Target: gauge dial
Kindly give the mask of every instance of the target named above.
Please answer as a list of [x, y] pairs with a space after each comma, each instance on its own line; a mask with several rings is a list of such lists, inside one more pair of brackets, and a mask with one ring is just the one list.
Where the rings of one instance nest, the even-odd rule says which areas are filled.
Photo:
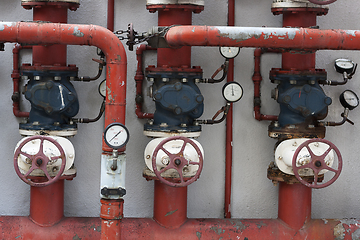
[[243, 94], [243, 89], [239, 83], [235, 82], [229, 82], [225, 84], [223, 88], [223, 96], [227, 102], [234, 102], [238, 101], [242, 98]]
[[349, 90], [345, 90], [340, 96], [340, 101], [343, 107], [348, 109], [351, 110], [355, 108], [359, 105], [359, 99], [358, 97], [353, 91]]
[[335, 60], [335, 68], [337, 72], [342, 73], [347, 72], [345, 73], [351, 74], [353, 71], [355, 64], [354, 62], [348, 59], [339, 59]]
[[104, 139], [106, 144], [110, 147], [114, 149], [118, 149], [124, 147], [127, 143], [129, 139], [129, 132], [128, 130], [123, 124], [119, 123], [113, 123], [109, 125], [105, 128], [104, 135]]
[[223, 57], [227, 59], [231, 59], [236, 57], [239, 53], [240, 52], [240, 48], [238, 47], [220, 47], [220, 52]]
[[101, 96], [105, 98], [106, 96], [106, 80], [107, 79], [103, 80], [100, 84], [98, 88], [98, 90]]

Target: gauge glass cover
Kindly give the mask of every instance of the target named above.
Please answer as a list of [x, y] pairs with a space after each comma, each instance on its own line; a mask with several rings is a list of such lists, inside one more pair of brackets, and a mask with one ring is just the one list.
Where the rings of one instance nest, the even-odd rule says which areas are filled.
[[343, 107], [348, 108], [351, 110], [355, 108], [359, 105], [359, 99], [357, 95], [352, 91], [350, 90], [345, 90], [340, 96], [340, 101], [343, 106]]
[[98, 90], [101, 96], [105, 98], [106, 96], [106, 79], [102, 81], [99, 86]]
[[227, 102], [234, 102], [238, 101], [242, 98], [243, 94], [243, 89], [241, 85], [239, 83], [235, 82], [229, 82], [225, 84], [223, 88], [223, 96]]
[[336, 66], [338, 66], [340, 68], [346, 69], [350, 69], [354, 67], [354, 65], [353, 61], [352, 61], [348, 59], [337, 59], [335, 62]]
[[220, 52], [223, 57], [227, 59], [231, 59], [236, 57], [239, 53], [240, 52], [240, 48], [238, 47], [220, 47]]
[[128, 130], [123, 124], [119, 123], [113, 123], [109, 125], [108, 125], [104, 132], [104, 139], [106, 144], [110, 147], [114, 149], [118, 149], [124, 147], [127, 143], [129, 139], [129, 132]]

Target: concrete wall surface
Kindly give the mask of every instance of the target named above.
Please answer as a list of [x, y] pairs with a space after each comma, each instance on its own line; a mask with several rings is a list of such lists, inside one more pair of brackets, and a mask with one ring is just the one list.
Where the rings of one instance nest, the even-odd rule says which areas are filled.
[[[274, 159], [274, 145], [276, 140], [269, 138], [267, 130], [269, 123], [256, 121], [253, 116], [253, 85], [251, 78], [253, 71], [253, 48], [244, 48], [235, 60], [235, 79], [243, 85], [244, 97], [234, 105], [234, 152], [232, 198], [232, 218], [277, 218], [278, 189], [266, 176], [268, 164]], [[326, 138], [332, 142], [340, 149], [344, 162], [343, 171], [338, 180], [329, 187], [313, 191], [313, 218], [351, 218], [360, 216], [360, 192], [357, 188], [360, 182], [359, 163], [360, 147], [360, 109], [356, 109], [350, 113], [349, 118], [355, 122], [354, 126], [348, 124], [338, 127], [328, 127]], [[19, 120], [14, 117], [12, 111], [12, 81], [10, 76], [12, 71], [12, 49], [14, 44], [6, 43], [4, 52], [0, 52], [1, 59], [0, 68], [1, 85], [0, 90], [0, 130], [1, 134], [0, 149], [2, 156], [0, 171], [0, 215], [21, 215], [25, 216], [29, 214], [29, 186], [23, 183], [15, 173], [13, 165], [13, 152], [16, 144], [21, 138], [17, 128]], [[99, 217], [100, 207], [100, 163], [102, 136], [104, 122], [103, 117], [99, 122], [90, 124], [79, 124], [77, 135], [70, 139], [76, 150], [75, 164], [78, 171], [76, 179], [65, 182], [65, 216]], [[203, 127], [202, 135], [198, 138], [205, 151], [204, 168], [199, 180], [188, 187], [188, 218], [222, 218], [224, 209], [225, 135], [225, 123]], [[127, 109], [126, 124], [131, 134], [127, 149], [126, 190], [124, 213], [126, 217], [151, 217], [153, 204], [153, 182], [145, 180], [141, 175], [145, 165], [143, 158], [143, 150], [150, 140], [144, 136], [142, 131], [145, 120], [138, 119], [134, 113], [135, 101], [135, 84], [134, 77], [137, 65], [135, 52], [127, 51], [128, 62]], [[236, 0], [236, 26], [257, 27], [265, 26], [274, 27], [282, 27], [282, 16], [274, 16], [271, 12], [271, 0]], [[146, 1], [135, 1], [115, 0], [115, 29], [126, 29], [128, 23], [132, 22], [139, 33], [157, 25], [157, 13], [149, 13], [146, 9]], [[320, 29], [360, 29], [360, 22], [358, 18], [360, 7], [357, 0], [341, 0], [330, 5], [329, 14], [317, 18]], [[107, 1], [88, 0], [81, 2], [80, 8], [76, 12], [68, 11], [68, 22], [76, 24], [94, 24], [106, 27]], [[103, 98], [97, 93], [99, 82], [105, 78], [104, 73], [99, 81], [89, 83], [74, 82], [80, 101], [80, 111], [76, 117], [96, 117]], [[262, 113], [267, 114], [279, 114], [278, 104], [270, 96], [270, 91], [276, 86], [268, 80], [269, 69], [281, 67], [281, 56], [276, 54], [268, 54], [262, 57], [261, 69], [264, 80], [262, 84]], [[90, 60], [97, 57], [95, 47], [79, 46], [68, 46], [68, 64], [76, 64], [79, 68], [79, 76], [96, 76], [98, 64]], [[205, 0], [205, 11], [193, 16], [193, 25], [227, 25], [227, 1]], [[192, 66], [202, 66], [205, 77], [209, 78], [223, 62], [217, 47], [192, 47]], [[360, 63], [360, 53], [355, 51], [317, 51], [317, 68], [327, 69], [329, 80], [341, 80], [341, 75], [334, 71], [334, 60], [338, 58], [348, 58]], [[200, 84], [199, 86], [205, 98], [205, 110], [201, 119], [210, 119], [225, 103], [221, 91], [223, 84]], [[345, 86], [332, 87], [328, 86], [323, 87], [325, 93], [333, 99], [326, 121], [339, 120], [343, 110], [337, 98], [344, 90], [349, 89], [360, 92], [360, 72]], [[32, 21], [32, 11], [23, 9], [19, 0], [1, 0], [0, 5], [0, 21]], [[145, 65], [156, 65], [156, 55], [152, 53], [145, 53]], [[146, 112], [154, 111], [154, 105], [150, 97], [145, 97]], [[24, 51], [21, 58], [21, 62], [31, 62], [30, 52]], [[29, 111], [29, 104], [24, 102], [23, 107]]]

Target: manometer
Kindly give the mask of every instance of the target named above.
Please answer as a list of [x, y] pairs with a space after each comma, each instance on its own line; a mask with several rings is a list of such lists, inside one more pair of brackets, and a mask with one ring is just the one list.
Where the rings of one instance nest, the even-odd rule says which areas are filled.
[[243, 89], [241, 85], [239, 83], [235, 82], [228, 82], [223, 86], [222, 93], [223, 91], [223, 96], [227, 102], [236, 102], [240, 100], [242, 98], [243, 94]]
[[349, 90], [345, 90], [340, 96], [340, 102], [344, 108], [348, 108], [349, 110], [353, 110], [355, 108], [359, 105], [359, 99], [358, 97], [353, 91]]
[[106, 144], [110, 147], [114, 149], [118, 149], [124, 147], [127, 143], [129, 139], [129, 132], [128, 130], [123, 124], [115, 122], [107, 126], [104, 132], [104, 139]]
[[337, 72], [342, 73], [347, 72], [345, 73], [351, 74], [353, 72], [355, 64], [352, 60], [346, 59], [339, 59], [335, 60], [335, 68]]
[[106, 80], [107, 79], [103, 80], [100, 84], [98, 88], [98, 90], [101, 96], [105, 98], [106, 96]]
[[240, 48], [238, 47], [220, 47], [220, 52], [223, 57], [227, 59], [231, 59], [236, 57], [239, 53], [240, 52]]

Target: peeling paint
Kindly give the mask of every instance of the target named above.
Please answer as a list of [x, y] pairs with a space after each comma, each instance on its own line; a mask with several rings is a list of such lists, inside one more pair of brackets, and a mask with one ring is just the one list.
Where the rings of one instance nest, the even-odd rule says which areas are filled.
[[84, 33], [81, 32], [78, 27], [74, 27], [74, 31], [72, 35], [73, 35], [77, 37], [84, 37]]
[[20, 235], [16, 237], [14, 238], [16, 239], [21, 237], [21, 235]]
[[203, 235], [199, 232], [196, 232], [196, 236], [197, 236], [199, 240], [201, 240], [201, 235]]
[[241, 222], [242, 221], [237, 220], [233, 220], [229, 222], [234, 225], [235, 228], [239, 231], [239, 230], [242, 231], [246, 229], [248, 227]]
[[292, 40], [295, 38], [296, 34], [298, 34], [302, 31], [298, 28], [261, 28], [239, 27], [231, 27], [233, 28], [225, 27], [217, 27], [218, 30], [220, 35], [237, 41], [245, 41], [245, 40], [253, 38], [258, 39], [262, 37], [265, 39], [276, 37], [279, 39], [287, 39]]
[[357, 32], [358, 31], [352, 30], [346, 30], [345, 33], [349, 35], [351, 35], [355, 37]]
[[0, 22], [0, 31], [3, 31], [5, 28], [5, 26], [11, 27], [11, 26], [15, 25], [15, 23], [9, 22]]
[[352, 240], [359, 240], [360, 238], [360, 229], [357, 229], [352, 235]]
[[225, 233], [225, 230], [222, 229], [215, 226], [214, 226], [210, 228], [212, 230], [219, 235], [222, 235], [220, 234]]
[[339, 224], [335, 226], [334, 230], [334, 234], [335, 240], [343, 240], [345, 236], [345, 229], [342, 224], [343, 223], [339, 223]]
[[76, 234], [73, 238], [73, 240], [81, 240], [83, 238], [81, 238]]
[[328, 221], [327, 219], [321, 219], [323, 220], [325, 225], [329, 222]]
[[264, 226], [268, 226], [266, 224], [261, 221], [260, 223], [256, 223], [258, 229], [260, 229]]
[[177, 211], [179, 210], [177, 209], [172, 211], [171, 211], [165, 214], [167, 215], [164, 216], [168, 216], [171, 215]]

